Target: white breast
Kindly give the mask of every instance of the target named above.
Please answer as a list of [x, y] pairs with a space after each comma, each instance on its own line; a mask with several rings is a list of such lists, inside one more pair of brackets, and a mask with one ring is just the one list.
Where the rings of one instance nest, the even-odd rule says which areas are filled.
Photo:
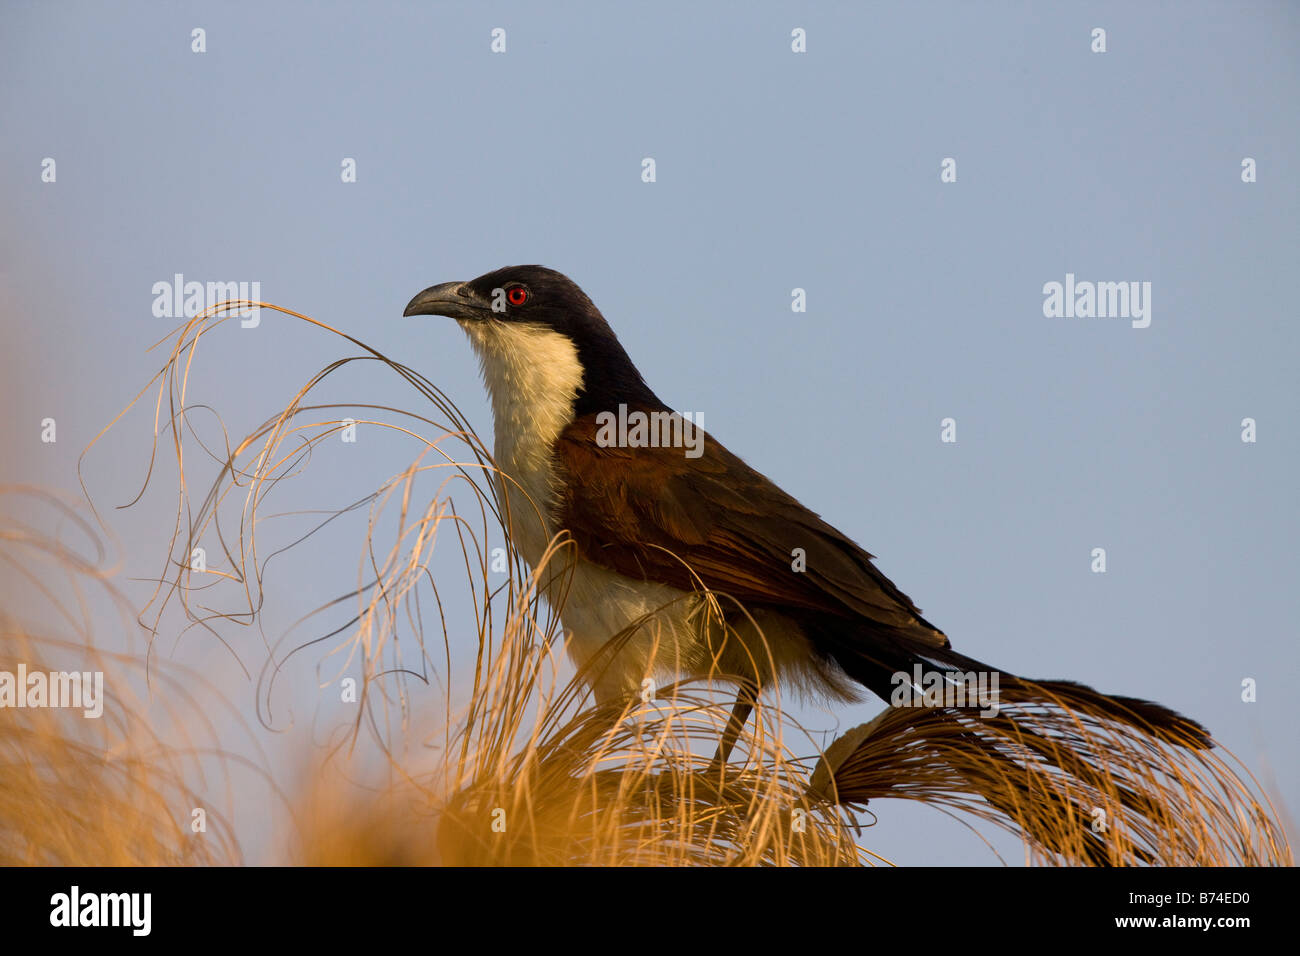
[[551, 511], [558, 490], [553, 457], [554, 441], [572, 420], [574, 402], [583, 377], [575, 347], [568, 338], [541, 325], [481, 320], [458, 320], [476, 350], [493, 406], [495, 432], [494, 457], [498, 466], [511, 478], [500, 483], [507, 491], [512, 541], [529, 564], [536, 567], [551, 538]]
[[[458, 320], [477, 352], [493, 407], [495, 431], [494, 459], [508, 478], [499, 481], [509, 497], [500, 495], [508, 509], [512, 542], [531, 567], [537, 567], [555, 532], [553, 513], [558, 487], [553, 448], [558, 435], [572, 421], [574, 402], [583, 377], [575, 345], [565, 336], [541, 325], [487, 320]], [[568, 581], [569, 592], [562, 613], [570, 655], [579, 666], [591, 660], [613, 636], [646, 616], [654, 619], [621, 644], [593, 680], [599, 700], [638, 689], [648, 673], [693, 669], [704, 655], [695, 613], [698, 599], [673, 588], [633, 580], [581, 560]], [[554, 572], [567, 571], [561, 562], [555, 562]], [[540, 581], [544, 594], [553, 580]]]

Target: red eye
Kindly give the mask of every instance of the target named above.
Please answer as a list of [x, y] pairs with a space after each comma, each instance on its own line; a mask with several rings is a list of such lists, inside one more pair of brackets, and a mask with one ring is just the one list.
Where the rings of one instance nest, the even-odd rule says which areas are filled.
[[516, 307], [524, 305], [528, 301], [529, 293], [524, 287], [518, 286], [509, 289], [506, 294], [509, 304]]

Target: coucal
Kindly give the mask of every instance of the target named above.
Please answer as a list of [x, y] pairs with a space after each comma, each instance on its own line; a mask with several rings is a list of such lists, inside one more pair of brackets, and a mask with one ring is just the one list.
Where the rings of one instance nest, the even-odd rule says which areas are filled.
[[[924, 618], [917, 606], [874, 565], [873, 556], [702, 431], [693, 431], [647, 385], [600, 311], [574, 282], [555, 270], [531, 265], [505, 267], [471, 280], [434, 285], [413, 297], [403, 314], [451, 316], [467, 334], [479, 358], [494, 413], [496, 484], [513, 542], [534, 569], [556, 535], [568, 532], [577, 554], [549, 562], [540, 587], [560, 608], [570, 653], [602, 703], [640, 691], [644, 678], [666, 671], [689, 677], [720, 676], [738, 683], [738, 699], [716, 757], [724, 763], [760, 689], [772, 683], [839, 702], [860, 699], [859, 684], [889, 702], [903, 676], [931, 670], [992, 671], [985, 664], [955, 652], [944, 633]], [[1187, 746], [1210, 746], [1203, 727], [1155, 703], [1103, 694], [1066, 680], [1035, 685]], [[610, 420], [631, 421], [639, 414], [652, 423], [671, 422], [682, 441], [611, 440]], [[1002, 690], [1021, 688], [1017, 677], [1000, 670]], [[803, 570], [794, 569], [796, 548], [803, 554]]]

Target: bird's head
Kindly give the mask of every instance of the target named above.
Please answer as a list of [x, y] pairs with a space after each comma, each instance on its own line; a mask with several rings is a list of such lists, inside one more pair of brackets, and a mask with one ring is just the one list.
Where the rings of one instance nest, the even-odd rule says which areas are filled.
[[444, 315], [463, 321], [490, 321], [544, 325], [571, 336], [585, 328], [590, 331], [608, 330], [608, 325], [590, 300], [577, 284], [558, 271], [535, 265], [504, 267], [467, 281], [445, 282], [426, 289], [414, 297], [406, 307], [404, 315]]
[[404, 316], [439, 315], [456, 319], [479, 353], [491, 389], [530, 387], [570, 388], [569, 381], [576, 377], [574, 415], [615, 408], [620, 402], [659, 405], [599, 310], [578, 285], [562, 273], [535, 264], [504, 267], [467, 281], [446, 282], [429, 287], [415, 296], [405, 308]]

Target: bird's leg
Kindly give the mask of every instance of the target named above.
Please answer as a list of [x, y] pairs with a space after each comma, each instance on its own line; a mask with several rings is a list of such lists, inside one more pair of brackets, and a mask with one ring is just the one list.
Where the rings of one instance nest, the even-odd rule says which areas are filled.
[[741, 682], [737, 699], [724, 731], [716, 754], [706, 772], [710, 774], [721, 774], [733, 748], [757, 701], [757, 689], [751, 682]]

